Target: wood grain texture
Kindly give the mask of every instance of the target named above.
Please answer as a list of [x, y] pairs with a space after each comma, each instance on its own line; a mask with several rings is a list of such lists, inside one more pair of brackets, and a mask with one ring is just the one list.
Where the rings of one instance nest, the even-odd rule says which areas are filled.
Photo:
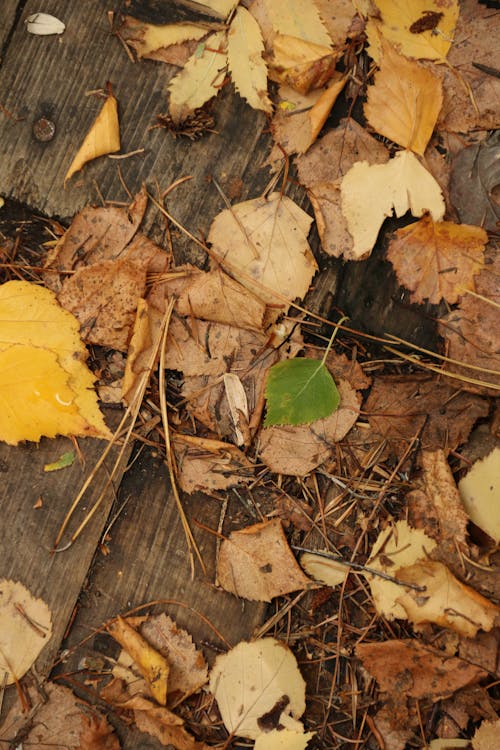
[[9, 35], [15, 23], [17, 10], [20, 5], [19, 0], [2, 0], [0, 15], [0, 67], [4, 56], [3, 52], [4, 45], [7, 44]]

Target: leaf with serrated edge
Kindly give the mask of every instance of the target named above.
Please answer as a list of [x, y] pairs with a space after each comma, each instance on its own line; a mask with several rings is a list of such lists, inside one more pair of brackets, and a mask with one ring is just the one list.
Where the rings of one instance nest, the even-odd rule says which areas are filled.
[[296, 358], [277, 363], [270, 368], [266, 386], [267, 412], [265, 420], [265, 427], [276, 425], [293, 425], [308, 424], [317, 420], [330, 416], [339, 405], [340, 397], [334, 381], [326, 366], [317, 360], [305, 358]]
[[330, 47], [332, 42], [327, 30], [314, 3], [310, 0], [265, 0], [264, 4], [266, 11], [274, 29], [277, 33], [302, 39], [323, 46]]
[[231, 24], [228, 34], [228, 60], [229, 68], [233, 82], [238, 93], [247, 100], [251, 107], [268, 112], [272, 111], [272, 105], [267, 93], [267, 67], [262, 55], [264, 47], [259, 26], [251, 14], [243, 7], [239, 7]]
[[181, 72], [173, 78], [169, 86], [170, 97], [169, 110], [174, 122], [179, 123], [214, 96], [218, 94], [225, 72], [227, 57], [225, 50], [226, 42], [226, 32], [216, 32], [208, 37], [189, 59]]
[[369, 254], [373, 248], [383, 221], [394, 212], [397, 217], [403, 216], [409, 209], [414, 216], [422, 216], [427, 210], [435, 221], [442, 219], [445, 211], [445, 203], [439, 186], [435, 179], [419, 162], [412, 152], [400, 151], [395, 157], [384, 164], [371, 165], [366, 162], [356, 162], [343, 178], [341, 185], [342, 212], [347, 221], [348, 229], [354, 240], [353, 255], [355, 259], [360, 259]]

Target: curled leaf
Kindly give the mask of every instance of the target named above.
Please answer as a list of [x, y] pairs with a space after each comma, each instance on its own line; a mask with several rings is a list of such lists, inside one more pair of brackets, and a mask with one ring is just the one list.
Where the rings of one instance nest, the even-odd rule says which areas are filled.
[[113, 94], [109, 93], [104, 104], [93, 125], [85, 137], [83, 142], [72, 162], [64, 178], [65, 183], [88, 162], [101, 156], [115, 152], [120, 149], [120, 139], [117, 101]]

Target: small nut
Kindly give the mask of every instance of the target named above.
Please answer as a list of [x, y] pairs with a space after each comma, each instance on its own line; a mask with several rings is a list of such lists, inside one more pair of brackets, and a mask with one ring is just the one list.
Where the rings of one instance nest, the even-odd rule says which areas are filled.
[[36, 140], [40, 142], [48, 142], [52, 140], [55, 134], [56, 128], [55, 123], [45, 117], [41, 117], [34, 123], [33, 128], [33, 135]]

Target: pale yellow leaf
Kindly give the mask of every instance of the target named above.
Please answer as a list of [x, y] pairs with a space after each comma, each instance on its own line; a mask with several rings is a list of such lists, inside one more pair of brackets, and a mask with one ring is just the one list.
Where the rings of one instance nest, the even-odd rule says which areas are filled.
[[458, 487], [463, 504], [468, 515], [474, 523], [498, 543], [500, 542], [500, 448], [497, 447], [483, 459], [475, 462], [472, 468], [460, 481]]
[[[367, 567], [377, 570], [394, 577], [396, 572], [402, 568], [409, 566], [417, 561], [426, 557], [436, 546], [436, 542], [426, 535], [424, 531], [411, 528], [406, 521], [399, 521], [381, 532], [373, 546]], [[388, 619], [407, 618], [406, 610], [397, 602], [404, 589], [400, 585], [366, 573], [377, 612]]]
[[332, 51], [329, 47], [322, 46], [296, 37], [279, 34], [274, 37], [272, 48], [272, 55], [269, 60], [269, 77], [273, 80], [290, 86], [301, 94], [307, 94], [310, 90], [323, 87], [335, 74], [335, 65], [337, 58], [337, 53]]
[[344, 582], [349, 570], [348, 566], [339, 563], [334, 560], [311, 553], [304, 553], [301, 557], [300, 564], [310, 576], [316, 580], [324, 583], [329, 586], [334, 587]]
[[[444, 60], [453, 41], [454, 30], [459, 16], [459, 7], [458, 0], [448, 0], [444, 3], [440, 0], [413, 0], [409, 2], [405, 0], [373, 0], [375, 8], [379, 11], [382, 21], [371, 19], [367, 23], [366, 31], [370, 45], [368, 52], [375, 61], [379, 62], [381, 53], [380, 40], [380, 35], [396, 46], [402, 54], [419, 59]], [[418, 33], [413, 25], [422, 20], [425, 25], [425, 15], [434, 12], [438, 14], [436, 27]]]
[[[186, 41], [200, 39], [207, 34], [207, 27], [186, 23], [158, 25], [136, 22], [136, 30], [134, 38], [129, 40], [140, 58], [158, 50], [176, 44], [181, 44]], [[136, 19], [131, 19], [131, 24]]]
[[11, 685], [22, 677], [34, 663], [42, 649], [48, 642], [52, 633], [52, 626], [51, 613], [45, 602], [40, 599], [35, 599], [32, 595], [21, 583], [10, 580], [0, 579], [0, 684]]
[[[78, 321], [58, 304], [54, 293], [40, 286], [24, 281], [11, 281], [0, 286], [0, 349], [2, 353], [4, 382], [0, 381], [3, 404], [0, 419], [2, 430], [8, 430], [9, 438], [1, 437], [13, 443], [26, 439], [38, 440], [40, 435], [75, 434], [109, 438], [110, 434], [100, 412], [93, 386], [95, 378], [86, 365], [87, 351], [80, 338]], [[31, 424], [29, 435], [23, 434], [24, 426], [29, 420], [30, 409], [40, 417]], [[9, 368], [25, 373], [23, 381], [9, 374]], [[24, 390], [25, 402], [17, 399], [14, 387]], [[18, 356], [26, 365], [26, 370], [15, 364]], [[43, 424], [46, 406], [47, 425]], [[41, 431], [36, 438], [32, 436], [37, 430]], [[34, 376], [32, 381], [28, 376], [29, 371]]]
[[235, 373], [225, 373], [223, 377], [224, 387], [235, 434], [235, 441], [238, 446], [245, 444], [245, 436], [242, 429], [248, 434], [248, 424], [249, 416], [247, 396], [241, 380]]
[[411, 151], [400, 151], [395, 157], [384, 164], [371, 165], [366, 162], [357, 162], [342, 179], [341, 188], [342, 212], [347, 221], [348, 229], [354, 241], [353, 256], [358, 260], [369, 254], [373, 248], [384, 219], [394, 212], [397, 217], [403, 216], [408, 210], [415, 216], [422, 216], [427, 210], [435, 221], [442, 219], [445, 211], [445, 203], [439, 186], [435, 179], [420, 163]]
[[262, 55], [264, 47], [259, 26], [253, 17], [244, 7], [240, 6], [237, 11], [228, 32], [228, 59], [229, 69], [233, 82], [238, 93], [247, 100], [251, 107], [269, 112], [272, 110], [272, 105], [267, 93], [267, 67]]
[[116, 152], [120, 149], [120, 138], [117, 101], [113, 94], [109, 93], [101, 110], [91, 128], [85, 137], [65, 176], [64, 181], [66, 183], [74, 173], [78, 172], [87, 162], [104, 155]]
[[441, 80], [429, 70], [416, 62], [411, 61], [396, 52], [393, 46], [383, 41], [383, 54], [380, 64], [380, 71], [376, 73], [374, 85], [368, 88], [368, 98], [364, 108], [365, 115], [370, 125], [380, 134], [406, 148], [423, 155], [436, 123], [443, 102]]
[[181, 72], [173, 78], [169, 86], [170, 98], [169, 109], [173, 120], [177, 123], [182, 121], [219, 92], [219, 88], [224, 78], [227, 64], [226, 43], [226, 32], [216, 32], [206, 39], [189, 59]]
[[214, 14], [218, 15], [222, 18], [226, 18], [234, 7], [238, 4], [238, 0], [201, 0], [200, 5], [204, 6], [210, 9]]
[[313, 0], [264, 0], [265, 11], [275, 31], [280, 34], [287, 36], [296, 37], [312, 43], [326, 47], [331, 47], [331, 39], [316, 7]]
[[269, 732], [263, 733], [258, 736], [255, 741], [254, 750], [305, 750], [308, 743], [314, 736], [313, 732], [304, 733], [286, 729], [280, 730], [274, 729]]
[[275, 192], [267, 198], [262, 197], [240, 203], [223, 211], [214, 219], [209, 232], [208, 240], [222, 265], [228, 272], [267, 304], [283, 304], [283, 312], [288, 306], [283, 299], [291, 300], [304, 296], [317, 269], [317, 265], [307, 239], [312, 218], [288, 197]]
[[[246, 738], [255, 739], [263, 732], [257, 721], [273, 709], [276, 713], [276, 719], [286, 729], [301, 733], [304, 729], [298, 720], [305, 710], [305, 683], [300, 673], [294, 655], [285, 644], [272, 638], [265, 638], [251, 643], [241, 642], [227, 653], [217, 657], [210, 676], [210, 689], [217, 701], [224, 724], [229, 732]], [[277, 712], [277, 706], [282, 706], [281, 714]]]
[[476, 731], [472, 739], [472, 746], [473, 750], [498, 750], [498, 739], [500, 735], [500, 718], [495, 719], [497, 720], [491, 721], [483, 720], [483, 721]]

